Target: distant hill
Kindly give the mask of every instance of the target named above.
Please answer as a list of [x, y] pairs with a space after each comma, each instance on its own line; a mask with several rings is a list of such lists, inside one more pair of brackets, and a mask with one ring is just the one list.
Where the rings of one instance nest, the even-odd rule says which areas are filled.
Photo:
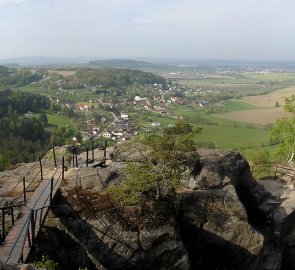
[[167, 68], [167, 65], [161, 64], [155, 64], [143, 61], [132, 60], [126, 59], [114, 59], [110, 60], [99, 60], [91, 61], [87, 64], [85, 64], [89, 67], [106, 68], [120, 68], [139, 69], [148, 69], [163, 68]]
[[17, 67], [18, 65], [23, 66], [34, 66], [49, 67], [72, 66], [90, 67], [97, 68], [118, 68], [141, 69], [148, 69], [167, 68], [168, 66], [164, 64], [156, 64], [143, 61], [132, 60], [126, 59], [114, 59], [94, 60], [98, 58], [92, 57], [77, 57], [61, 58], [57, 57], [37, 56], [32, 57], [19, 57], [3, 59], [0, 59], [0, 65], [10, 66]]
[[4, 64], [6, 65], [12, 63], [14, 63], [25, 66], [36, 66], [55, 65], [69, 65], [73, 64], [78, 65], [84, 64], [94, 59], [94, 57], [90, 58], [91, 57], [82, 57], [62, 58], [55, 57], [39, 56], [36, 56], [32, 57], [19, 57], [3, 59], [0, 59], [0, 64]]

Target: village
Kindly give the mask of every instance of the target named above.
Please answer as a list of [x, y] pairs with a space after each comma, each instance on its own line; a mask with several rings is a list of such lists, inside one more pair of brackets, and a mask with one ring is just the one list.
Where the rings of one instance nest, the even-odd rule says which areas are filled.
[[[212, 92], [217, 95], [217, 91], [206, 90], [202, 87], [198, 87], [194, 89], [175, 83], [169, 83], [164, 88], [162, 84], [154, 84], [138, 85], [134, 91], [126, 91], [126, 95], [120, 97], [100, 94], [86, 101], [76, 102], [66, 97], [69, 91], [59, 87], [55, 96], [50, 96], [51, 106], [58, 114], [64, 114], [73, 120], [81, 134], [81, 141], [85, 141], [91, 138], [96, 139], [100, 137], [118, 142], [132, 139], [135, 136], [143, 132], [148, 132], [152, 129], [159, 128], [162, 124], [157, 121], [150, 121], [149, 126], [143, 126], [134, 123], [135, 118], [140, 114], [154, 113], [164, 115], [173, 118], [177, 117], [181, 119], [181, 115], [175, 116], [171, 107], [174, 105], [191, 105], [201, 110], [210, 106], [210, 99], [207, 98]], [[95, 87], [83, 86], [89, 91], [103, 93], [104, 91]]]

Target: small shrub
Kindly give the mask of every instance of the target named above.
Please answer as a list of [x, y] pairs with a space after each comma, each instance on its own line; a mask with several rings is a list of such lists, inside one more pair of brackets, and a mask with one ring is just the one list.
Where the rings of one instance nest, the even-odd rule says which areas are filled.
[[196, 143], [196, 145], [198, 148], [202, 148], [215, 149], [216, 147], [215, 143], [212, 141], [200, 141]]
[[252, 151], [247, 154], [247, 157], [246, 157], [249, 162], [254, 165], [269, 165], [271, 163], [270, 160], [270, 156], [269, 151], [261, 149], [257, 149], [254, 151]]
[[36, 262], [33, 264], [39, 268], [45, 268], [47, 270], [54, 270], [58, 269], [58, 263], [57, 263], [51, 259], [46, 255], [45, 257], [43, 254], [41, 261]]

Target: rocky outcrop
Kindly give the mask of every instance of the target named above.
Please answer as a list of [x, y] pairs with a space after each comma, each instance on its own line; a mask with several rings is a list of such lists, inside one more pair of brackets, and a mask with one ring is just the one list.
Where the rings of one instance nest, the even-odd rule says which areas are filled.
[[248, 163], [238, 152], [213, 150], [198, 150], [199, 159], [184, 168], [182, 181], [183, 187], [178, 189], [174, 200], [161, 203], [153, 203], [149, 201], [135, 207], [121, 207], [112, 203], [106, 194], [105, 189], [111, 182], [120, 182], [125, 161], [140, 161], [143, 156], [137, 149], [128, 149], [125, 144], [117, 147], [111, 155], [113, 162], [109, 167], [101, 169], [86, 168], [74, 171], [68, 170], [66, 177], [66, 182], [62, 188], [62, 194], [56, 206], [52, 211], [52, 216], [47, 221], [47, 231], [57, 230], [54, 237], [60, 242], [61, 235], [65, 234], [76, 243], [91, 261], [93, 269], [245, 269], [249, 270], [262, 269], [262, 257], [264, 242], [264, 236], [253, 228], [250, 222], [259, 220], [265, 213], [258, 207], [268, 194], [262, 186], [258, 184], [251, 174]]
[[[183, 179], [183, 183], [187, 186], [188, 189], [178, 193], [178, 210], [180, 218], [181, 230], [185, 246], [190, 246], [189, 252], [194, 268], [201, 268], [214, 269], [218, 267], [222, 269], [261, 269], [262, 265], [262, 254], [264, 243], [264, 237], [249, 224], [247, 210], [244, 206], [249, 204], [253, 208], [247, 209], [250, 214], [255, 215], [252, 210], [259, 211], [260, 202], [267, 193], [262, 186], [258, 184], [249, 171], [249, 166], [247, 162], [239, 153], [233, 151], [199, 150], [200, 161], [194, 165], [198, 167], [192, 170], [198, 173], [191, 174], [189, 179]], [[240, 193], [247, 193], [247, 196], [240, 196]]]
[[[118, 209], [110, 203], [106, 195], [86, 192], [81, 191], [77, 194], [69, 195], [67, 199], [62, 199], [59, 203], [52, 211], [52, 215], [47, 221], [46, 226], [48, 231], [57, 230], [60, 232], [55, 232], [54, 240], [50, 240], [58, 243], [65, 233], [73, 240], [74, 240], [91, 261], [92, 265], [87, 264], [88, 269], [190, 269], [190, 263], [187, 251], [180, 237], [176, 230], [176, 221], [174, 215], [171, 214], [167, 208], [155, 205], [131, 207], [127, 209]], [[61, 265], [67, 265], [70, 263], [64, 260]], [[63, 249], [62, 245], [59, 247], [55, 245], [57, 249]], [[80, 202], [76, 203], [78, 195]]]

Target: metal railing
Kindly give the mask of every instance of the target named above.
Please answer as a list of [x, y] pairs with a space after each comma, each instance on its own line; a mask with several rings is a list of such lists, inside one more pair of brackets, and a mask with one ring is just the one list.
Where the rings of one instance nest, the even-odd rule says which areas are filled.
[[[2, 210], [2, 219], [0, 239], [3, 241], [8, 233], [7, 226], [7, 220], [5, 220], [5, 216], [11, 214], [11, 227], [15, 226], [15, 213], [14, 208], [18, 207], [20, 208], [27, 204], [27, 195], [28, 189], [32, 187], [37, 180], [40, 183], [43, 179], [43, 167], [46, 160], [46, 155], [51, 149], [52, 151], [55, 172], [54, 172], [50, 179], [50, 186], [49, 205], [41, 208], [41, 213], [39, 218], [41, 227], [45, 219], [49, 208], [52, 204], [53, 198], [53, 192], [58, 185], [59, 181], [64, 180], [65, 164], [65, 155], [68, 153], [72, 154], [71, 160], [73, 161], [73, 166], [78, 167], [79, 166], [77, 157], [79, 152], [83, 150], [83, 144], [81, 147], [73, 146], [65, 147], [65, 151], [61, 154], [61, 158], [58, 162], [55, 147], [56, 146], [47, 147], [41, 152], [36, 160], [23, 176], [21, 176], [15, 186], [3, 196], [4, 203], [2, 199], [2, 206], [0, 206], [0, 210]], [[27, 240], [30, 247], [35, 236], [31, 231], [34, 230], [35, 222], [39, 209], [31, 209], [30, 217], [23, 226], [22, 231], [26, 228], [26, 239], [23, 244], [21, 260], [22, 260], [25, 243]], [[19, 189], [19, 185], [22, 185], [22, 193], [9, 202], [4, 199], [10, 198], [15, 191]], [[104, 146], [98, 144], [99, 147], [103, 147], [104, 153], [104, 160], [100, 162], [105, 163], [106, 157], [107, 140]], [[94, 162], [94, 144], [92, 139], [91, 142], [92, 159]], [[27, 181], [30, 175], [37, 167], [37, 172], [31, 177], [30, 182]], [[85, 162], [87, 167], [89, 162], [88, 157], [89, 148], [86, 148], [87, 152], [87, 158]], [[44, 219], [42, 217], [44, 208], [48, 208], [47, 209]], [[19, 202], [22, 197], [23, 201]], [[40, 174], [40, 180], [38, 177]]]
[[264, 179], [274, 179], [276, 180], [280, 178], [280, 179], [284, 179], [292, 181], [294, 181], [295, 177], [295, 168], [289, 167], [282, 165], [255, 165], [250, 167], [252, 175], [257, 179], [263, 180]]

